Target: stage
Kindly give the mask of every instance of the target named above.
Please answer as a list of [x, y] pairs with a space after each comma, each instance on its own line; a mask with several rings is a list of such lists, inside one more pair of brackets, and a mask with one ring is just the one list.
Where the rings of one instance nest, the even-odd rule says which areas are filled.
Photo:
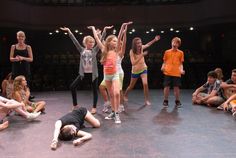
[[[92, 140], [87, 141], [79, 146], [74, 147], [71, 142], [61, 142], [59, 148], [55, 151], [50, 150], [50, 146], [53, 134], [54, 126], [55, 121], [70, 110], [72, 106], [72, 99], [69, 91], [43, 92], [33, 92], [37, 100], [45, 100], [47, 104], [46, 107], [46, 114], [40, 116], [37, 120], [30, 122], [19, 116], [13, 115], [9, 116], [10, 127], [0, 132], [0, 158], [74, 158], [78, 157], [83, 158], [191, 158], [235, 158], [236, 154], [235, 148], [236, 140], [236, 121], [230, 114], [211, 108], [192, 105], [191, 101], [191, 97], [193, 90], [181, 90], [181, 100], [184, 107], [177, 109], [174, 106], [174, 101], [173, 90], [170, 95], [169, 102], [170, 106], [166, 110], [162, 108], [163, 95], [162, 90], [150, 90], [152, 106], [143, 106], [144, 99], [142, 90], [132, 90], [129, 95], [129, 100], [126, 104], [126, 111], [121, 114], [121, 124], [115, 124], [113, 120], [104, 120], [105, 115], [102, 111], [102, 102], [100, 97], [98, 103], [98, 110], [95, 117], [99, 119], [101, 123], [101, 127], [97, 129], [91, 128], [86, 124], [83, 130], [90, 132], [93, 136]], [[92, 104], [92, 93], [89, 91], [78, 91], [78, 103], [90, 109]]]

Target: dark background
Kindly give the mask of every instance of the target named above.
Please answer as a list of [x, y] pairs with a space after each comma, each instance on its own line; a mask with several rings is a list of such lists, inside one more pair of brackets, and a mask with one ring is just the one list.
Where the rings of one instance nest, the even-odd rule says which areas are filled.
[[[235, 61], [236, 25], [236, 14], [234, 7], [236, 2], [233, 0], [166, 0], [123, 1], [69, 0], [2, 0], [0, 3], [0, 81], [11, 71], [11, 64], [9, 60], [10, 46], [16, 42], [16, 32], [22, 30], [26, 33], [27, 43], [31, 45], [33, 50], [34, 61], [31, 65], [32, 79], [31, 89], [35, 91], [52, 90], [67, 90], [70, 84], [78, 74], [79, 54], [69, 37], [62, 32], [56, 33], [55, 31], [61, 26], [66, 26], [70, 27], [72, 31], [78, 30], [78, 33], [74, 33], [81, 45], [83, 36], [91, 34], [90, 30], [85, 29], [87, 25], [94, 25], [101, 29], [106, 25], [114, 25], [118, 33], [121, 23], [132, 20], [134, 23], [129, 29], [127, 35], [128, 40], [126, 50], [126, 56], [123, 61], [122, 65], [125, 73], [124, 89], [129, 83], [130, 78], [131, 64], [129, 58], [129, 51], [132, 39], [137, 36], [142, 38], [144, 44], [154, 38], [157, 34], [161, 35], [161, 40], [153, 45], [148, 50], [149, 54], [146, 58], [149, 74], [149, 88], [162, 88], [162, 80], [163, 76], [160, 70], [163, 54], [165, 50], [171, 48], [171, 39], [176, 36], [182, 38], [182, 46], [179, 48], [184, 51], [185, 55], [184, 67], [186, 71], [182, 81], [183, 85], [182, 88], [195, 88], [203, 83], [206, 79], [207, 72], [218, 67], [222, 68], [226, 79], [230, 78], [231, 70], [236, 67]], [[99, 79], [102, 80], [102, 67], [99, 63]], [[128, 34], [134, 27], [135, 33]], [[86, 83], [82, 88], [83, 89], [89, 88]], [[135, 88], [140, 88], [142, 84], [137, 84]], [[194, 27], [192, 31], [188, 28]], [[153, 28], [153, 33], [149, 30]], [[171, 27], [175, 31], [170, 31]], [[112, 30], [107, 34], [113, 33]], [[149, 31], [148, 35], [145, 31]], [[81, 36], [80, 32], [84, 33]]]

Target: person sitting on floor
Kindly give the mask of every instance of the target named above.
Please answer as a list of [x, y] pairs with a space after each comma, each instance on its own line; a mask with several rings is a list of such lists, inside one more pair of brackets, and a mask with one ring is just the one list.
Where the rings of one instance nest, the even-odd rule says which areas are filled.
[[71, 112], [65, 115], [58, 120], [56, 121], [55, 126], [53, 139], [50, 148], [55, 151], [58, 146], [58, 138], [61, 140], [68, 141], [73, 139], [77, 136], [81, 138], [78, 138], [72, 141], [75, 146], [80, 144], [83, 142], [92, 138], [92, 135], [89, 133], [81, 130], [81, 126], [82, 128], [85, 120], [86, 121], [94, 127], [96, 128], [100, 127], [100, 123], [87, 109], [83, 107], [79, 107], [78, 109], [75, 109]]
[[[207, 75], [207, 81], [205, 84], [198, 88], [196, 90], [193, 94], [192, 96], [192, 100], [193, 104], [205, 105], [210, 106], [217, 106], [223, 103], [224, 101], [224, 100], [220, 95], [220, 87], [221, 83], [217, 78], [217, 73], [214, 71], [209, 71]], [[205, 91], [207, 92], [204, 92]]]
[[233, 117], [236, 117], [236, 94], [233, 95], [226, 100], [222, 105], [224, 111], [228, 111], [231, 112]]
[[24, 76], [17, 76], [14, 80], [13, 96], [13, 99], [17, 100], [19, 102], [24, 102], [25, 106], [25, 110], [29, 111], [27, 112], [32, 112], [36, 113], [40, 111], [43, 112], [44, 112], [46, 103], [44, 102], [46, 101], [41, 101], [33, 102], [29, 101], [30, 93], [29, 88], [27, 86], [27, 82]]
[[40, 114], [40, 112], [36, 113], [29, 113], [22, 110], [22, 106], [24, 106], [24, 103], [20, 103], [14, 100], [10, 100], [6, 98], [0, 96], [0, 130], [2, 130], [8, 127], [9, 123], [8, 121], [3, 121], [7, 115], [12, 111], [10, 110], [13, 110], [20, 114], [20, 115], [24, 117], [28, 120], [33, 120], [37, 118]]
[[12, 98], [13, 86], [13, 84], [12, 73], [9, 73], [2, 82], [1, 87], [2, 85], [2, 96], [7, 98], [10, 99]]
[[[231, 74], [231, 78], [226, 81], [221, 83], [221, 95], [224, 99], [225, 101], [230, 98], [233, 94], [236, 94], [236, 69], [233, 69]], [[222, 105], [224, 104], [220, 104], [217, 108], [219, 110], [223, 110], [223, 106]]]

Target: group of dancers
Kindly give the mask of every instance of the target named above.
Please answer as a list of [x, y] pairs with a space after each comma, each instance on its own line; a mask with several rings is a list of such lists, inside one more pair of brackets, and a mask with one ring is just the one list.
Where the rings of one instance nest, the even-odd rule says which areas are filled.
[[[128, 102], [128, 94], [134, 87], [138, 79], [141, 78], [143, 86], [144, 96], [144, 104], [147, 106], [152, 105], [149, 98], [148, 79], [148, 69], [144, 57], [149, 53], [144, 49], [146, 49], [156, 42], [160, 40], [160, 36], [155, 36], [155, 38], [146, 44], [143, 44], [141, 38], [137, 37], [132, 40], [132, 45], [129, 53], [132, 66], [131, 79], [129, 85], [123, 94], [123, 86], [124, 72], [121, 65], [126, 50], [127, 32], [128, 26], [132, 24], [133, 22], [122, 23], [118, 36], [112, 34], [106, 37], [107, 30], [113, 28], [113, 26], [105, 26], [102, 32], [93, 26], [88, 27], [92, 32], [94, 36], [85, 36], [83, 40], [83, 46], [79, 43], [68, 27], [60, 27], [61, 30], [68, 32], [69, 36], [75, 45], [80, 54], [79, 74], [73, 82], [70, 87], [72, 95], [73, 105], [72, 111], [56, 121], [53, 139], [51, 146], [52, 149], [56, 149], [58, 145], [58, 139], [65, 140], [70, 140], [77, 136], [82, 137], [72, 141], [75, 146], [82, 142], [91, 138], [91, 134], [80, 130], [85, 120], [89, 122], [94, 127], [100, 127], [100, 122], [93, 116], [97, 111], [96, 109], [98, 97], [97, 88], [98, 90], [98, 68], [97, 53], [101, 50], [101, 59], [100, 61], [103, 66], [104, 77], [99, 87], [99, 88], [104, 99], [104, 105], [103, 112], [110, 112], [104, 119], [113, 120], [117, 124], [121, 123], [119, 112], [124, 111], [124, 101]], [[178, 37], [174, 37], [171, 42], [171, 48], [164, 53], [163, 62], [161, 69], [164, 75], [164, 97], [163, 106], [168, 108], [168, 98], [170, 89], [170, 85], [174, 87], [175, 103], [177, 107], [181, 107], [180, 97], [181, 75], [186, 74], [183, 67], [184, 57], [184, 52], [178, 49], [181, 44], [181, 39]], [[84, 80], [91, 81], [93, 96], [93, 106], [90, 112], [88, 110], [78, 104], [76, 91], [80, 84]], [[33, 62], [33, 57], [31, 47], [27, 45], [24, 46], [25, 55], [15, 53], [18, 45], [11, 47], [10, 60], [14, 63], [13, 70], [14, 77], [16, 69], [24, 63]], [[16, 101], [2, 99], [0, 105], [3, 107], [14, 103], [17, 104], [14, 108], [20, 109], [21, 104]], [[21, 39], [24, 43], [25, 38], [25, 34], [21, 32], [17, 34], [18, 43]], [[34, 118], [38, 117], [38, 111], [36, 111]], [[21, 73], [19, 75], [26, 75]], [[23, 40], [20, 36], [23, 36]], [[40, 110], [45, 110], [41, 108]]]

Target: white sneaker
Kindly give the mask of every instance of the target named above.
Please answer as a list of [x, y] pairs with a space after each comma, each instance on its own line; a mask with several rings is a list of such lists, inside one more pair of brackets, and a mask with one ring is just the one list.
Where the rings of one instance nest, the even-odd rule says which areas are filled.
[[108, 116], [105, 117], [106, 120], [110, 120], [114, 118], [115, 116], [115, 112], [111, 112]]
[[119, 113], [115, 113], [114, 119], [116, 124], [120, 124], [121, 122], [120, 118]]
[[235, 119], [236, 117], [236, 110], [232, 115]]
[[120, 113], [124, 111], [125, 111], [124, 105], [122, 104], [121, 104], [118, 109], [119, 114]]
[[36, 119], [41, 113], [42, 112], [38, 112], [36, 113], [29, 113], [27, 117], [27, 120], [31, 121], [32, 120]]
[[103, 106], [103, 110], [101, 110], [105, 113], [107, 113], [111, 107], [111, 105], [110, 101], [106, 101]]

